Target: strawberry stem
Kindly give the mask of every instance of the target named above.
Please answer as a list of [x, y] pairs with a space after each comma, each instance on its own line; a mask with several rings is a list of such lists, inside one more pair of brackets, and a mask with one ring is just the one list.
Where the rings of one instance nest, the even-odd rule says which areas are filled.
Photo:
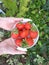
[[23, 49], [24, 47], [28, 47], [28, 45], [26, 41], [26, 40], [23, 39], [22, 44]]

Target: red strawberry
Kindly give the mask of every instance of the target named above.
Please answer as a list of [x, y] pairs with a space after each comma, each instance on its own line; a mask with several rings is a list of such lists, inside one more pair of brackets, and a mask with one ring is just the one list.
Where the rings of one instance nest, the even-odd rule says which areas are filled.
[[29, 33], [29, 31], [28, 30], [24, 30], [20, 32], [20, 36], [23, 38], [27, 37]]
[[19, 34], [12, 33], [11, 36], [11, 37], [15, 39], [18, 38]]
[[25, 29], [29, 30], [30, 28], [31, 30], [31, 24], [27, 22], [25, 25]]
[[33, 39], [31, 38], [27, 38], [26, 41], [28, 44], [28, 46], [32, 46], [34, 43]]
[[17, 39], [15, 42], [17, 46], [21, 46], [22, 44], [21, 45], [22, 40], [21, 39]]
[[22, 30], [24, 28], [24, 24], [19, 23], [17, 24], [16, 25], [16, 26], [18, 30]]
[[30, 31], [30, 34], [31, 38], [35, 39], [38, 35], [38, 32], [36, 31]]

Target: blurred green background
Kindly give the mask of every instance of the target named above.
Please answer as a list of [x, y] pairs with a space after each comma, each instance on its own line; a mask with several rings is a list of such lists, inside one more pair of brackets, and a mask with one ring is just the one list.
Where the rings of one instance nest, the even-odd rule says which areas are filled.
[[[0, 16], [5, 17], [5, 16], [8, 17], [20, 17], [29, 18], [33, 20], [33, 24], [34, 22], [37, 26], [39, 30], [39, 36], [40, 36], [37, 44], [35, 45], [37, 46], [35, 46], [30, 49], [28, 49], [28, 51], [26, 55], [13, 55], [15, 56], [9, 55], [4, 55], [0, 56], [0, 58], [4, 59], [2, 58], [4, 58], [5, 64], [8, 65], [49, 65], [49, 0], [4, 0], [0, 0], [1, 1], [2, 1], [2, 3], [0, 2], [0, 9], [2, 9], [5, 14], [0, 13]], [[2, 60], [1, 62], [3, 63]]]

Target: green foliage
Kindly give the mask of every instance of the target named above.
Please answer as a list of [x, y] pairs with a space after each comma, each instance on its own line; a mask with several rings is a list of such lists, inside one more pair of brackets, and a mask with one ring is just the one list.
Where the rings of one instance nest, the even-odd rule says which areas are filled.
[[29, 8], [27, 7], [29, 0], [20, 0], [19, 3], [20, 3], [19, 7], [19, 11], [17, 15], [19, 17], [20, 17], [24, 16], [26, 12], [27, 12]]
[[[25, 58], [26, 57], [27, 59], [26, 59], [26, 63], [24, 63], [24, 65], [49, 65], [49, 0], [3, 0], [4, 6], [5, 7], [5, 14], [6, 14], [6, 16], [26, 17], [25, 18], [31, 18], [35, 24], [36, 24], [39, 30], [39, 35], [40, 37], [39, 37], [39, 40], [38, 43], [36, 44], [37, 45], [30, 49], [29, 48]], [[16, 62], [14, 60], [11, 59], [13, 62]], [[9, 59], [8, 63], [11, 63]], [[19, 57], [21, 57], [22, 58], [21, 54]], [[15, 59], [15, 56], [14, 57], [11, 57]], [[20, 62], [19, 64], [23, 65]], [[18, 57], [16, 58], [17, 59]], [[37, 56], [37, 55], [39, 55]], [[18, 56], [18, 55], [17, 56]], [[24, 56], [25, 56], [25, 55]], [[11, 64], [10, 64], [11, 65]]]
[[6, 16], [12, 16], [21, 17], [25, 15], [25, 12], [27, 12], [29, 8], [26, 6], [28, 6], [28, 2], [31, 0], [19, 0], [21, 1], [17, 0], [12, 1], [14, 0], [3, 0], [4, 6], [6, 10]]
[[14, 16], [14, 14], [15, 14], [17, 9], [16, 4], [16, 0], [12, 1], [14, 0], [3, 0], [4, 5], [6, 9], [6, 16]]

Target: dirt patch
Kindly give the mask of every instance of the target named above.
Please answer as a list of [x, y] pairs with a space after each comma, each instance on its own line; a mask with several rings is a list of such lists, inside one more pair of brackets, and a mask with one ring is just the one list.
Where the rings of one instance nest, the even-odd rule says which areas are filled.
[[0, 65], [8, 65], [6, 62], [6, 58], [0, 56]]

